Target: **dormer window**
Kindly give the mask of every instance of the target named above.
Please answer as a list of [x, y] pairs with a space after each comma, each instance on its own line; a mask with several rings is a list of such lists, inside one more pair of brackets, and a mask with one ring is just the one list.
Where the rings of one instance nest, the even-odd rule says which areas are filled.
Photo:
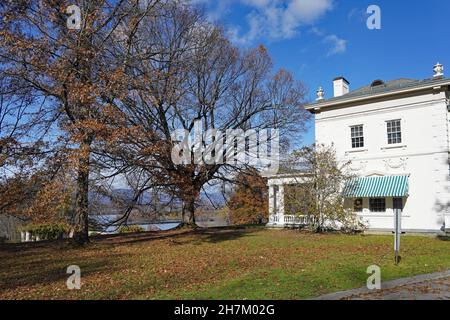
[[388, 143], [389, 145], [396, 144], [401, 144], [402, 142], [401, 124], [401, 120], [393, 120], [385, 122], [387, 123], [387, 133]]
[[371, 88], [382, 86], [385, 84], [383, 80], [381, 80], [377, 79], [379, 80], [374, 80], [371, 84]]
[[351, 136], [352, 148], [354, 149], [359, 148], [363, 148], [364, 146], [364, 140], [363, 125], [357, 125], [351, 127]]

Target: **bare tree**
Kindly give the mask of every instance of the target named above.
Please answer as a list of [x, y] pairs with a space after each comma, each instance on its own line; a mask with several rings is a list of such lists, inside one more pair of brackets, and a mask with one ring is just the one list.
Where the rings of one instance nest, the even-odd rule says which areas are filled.
[[[138, 59], [128, 61], [127, 71], [134, 76], [129, 85], [129, 95], [119, 98], [124, 120], [121, 126], [130, 129], [128, 135], [107, 148], [109, 160], [127, 167], [136, 167], [146, 170], [156, 185], [162, 185], [176, 193], [184, 202], [184, 224], [195, 224], [196, 203], [204, 186], [210, 181], [217, 180], [233, 181], [238, 171], [248, 167], [245, 163], [234, 164], [226, 161], [210, 163], [200, 161], [209, 151], [199, 155], [194, 150], [199, 146], [192, 146], [186, 163], [180, 164], [173, 161], [171, 153], [176, 142], [174, 135], [180, 128], [191, 134], [196, 130], [196, 123], [201, 123], [203, 131], [214, 129], [224, 133], [230, 129], [254, 130], [279, 129], [282, 135], [301, 133], [309, 116], [303, 108], [305, 90], [302, 84], [296, 81], [288, 71], [282, 70], [272, 73], [272, 63], [267, 50], [262, 46], [249, 50], [242, 50], [232, 45], [221, 28], [207, 22], [201, 13], [191, 7], [174, 3], [164, 7], [160, 18], [141, 25], [137, 33], [141, 36], [131, 50], [142, 53]], [[228, 146], [226, 157], [233, 153], [235, 141], [225, 137], [224, 141]], [[205, 145], [205, 141], [201, 139], [200, 144]]]

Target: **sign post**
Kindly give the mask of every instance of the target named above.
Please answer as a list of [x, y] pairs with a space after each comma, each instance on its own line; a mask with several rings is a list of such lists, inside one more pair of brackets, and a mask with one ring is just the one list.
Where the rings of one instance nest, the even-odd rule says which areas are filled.
[[401, 222], [402, 210], [396, 209], [394, 211], [394, 228], [395, 226], [394, 235], [394, 243], [395, 259], [395, 263], [397, 266], [400, 262], [401, 257], [399, 256], [400, 248], [401, 228]]

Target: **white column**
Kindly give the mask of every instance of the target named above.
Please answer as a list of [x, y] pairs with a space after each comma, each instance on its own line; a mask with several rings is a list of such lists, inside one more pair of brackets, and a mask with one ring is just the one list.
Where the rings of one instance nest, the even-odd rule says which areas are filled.
[[278, 191], [276, 195], [276, 200], [277, 204], [276, 206], [277, 210], [277, 214], [279, 222], [279, 224], [284, 225], [284, 215], [285, 211], [284, 204], [284, 187], [283, 185], [279, 185], [278, 187]]
[[27, 242], [31, 241], [31, 233], [27, 231], [26, 230], [25, 237], [25, 242]]
[[274, 200], [275, 202], [274, 193], [274, 187], [273, 185], [269, 185], [269, 195], [268, 193], [269, 199], [268, 198], [269, 206], [269, 216], [273, 215], [275, 214], [274, 210], [275, 206]]
[[273, 185], [269, 185], [268, 199], [269, 211], [269, 222], [267, 225], [270, 227], [274, 226], [277, 222], [275, 218], [276, 216], [276, 212], [275, 201], [276, 203], [275, 194], [275, 186]]

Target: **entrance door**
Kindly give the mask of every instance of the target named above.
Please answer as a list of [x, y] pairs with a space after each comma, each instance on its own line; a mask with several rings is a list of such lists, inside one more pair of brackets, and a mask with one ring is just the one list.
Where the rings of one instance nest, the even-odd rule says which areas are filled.
[[401, 213], [403, 210], [403, 198], [393, 198], [393, 207], [394, 211], [400, 210]]

